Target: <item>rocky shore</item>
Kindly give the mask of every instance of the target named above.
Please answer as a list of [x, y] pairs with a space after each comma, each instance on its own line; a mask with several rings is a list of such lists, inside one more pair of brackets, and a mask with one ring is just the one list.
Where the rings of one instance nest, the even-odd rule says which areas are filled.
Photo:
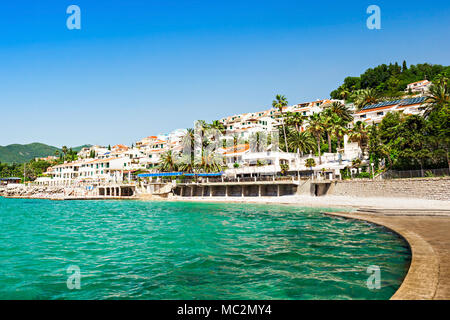
[[56, 199], [54, 200], [63, 199], [69, 197], [83, 197], [87, 193], [84, 189], [75, 187], [75, 188], [56, 186], [37, 186], [11, 185], [9, 186], [0, 186], [0, 197], [15, 198], [25, 198], [48, 199]]

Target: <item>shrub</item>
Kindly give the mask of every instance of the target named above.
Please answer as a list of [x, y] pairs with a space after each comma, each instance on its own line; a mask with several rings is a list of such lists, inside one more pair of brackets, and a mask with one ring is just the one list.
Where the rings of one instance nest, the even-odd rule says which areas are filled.
[[372, 177], [371, 173], [367, 172], [362, 172], [360, 173], [354, 177], [356, 178], [360, 178], [365, 179], [370, 178], [368, 179], [372, 178]]

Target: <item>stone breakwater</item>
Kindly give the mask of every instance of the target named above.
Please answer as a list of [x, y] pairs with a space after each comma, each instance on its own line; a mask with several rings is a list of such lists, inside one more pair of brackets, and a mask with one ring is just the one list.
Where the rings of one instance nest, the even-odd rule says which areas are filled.
[[0, 187], [0, 196], [4, 197], [19, 198], [28, 198], [51, 199], [63, 199], [72, 196], [84, 196], [85, 191], [80, 188], [75, 188], [55, 186], [33, 186], [16, 185], [12, 186], [7, 186]]

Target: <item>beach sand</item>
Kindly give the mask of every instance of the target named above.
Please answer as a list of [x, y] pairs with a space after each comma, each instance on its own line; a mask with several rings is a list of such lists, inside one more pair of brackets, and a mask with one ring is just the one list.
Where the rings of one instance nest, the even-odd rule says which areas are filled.
[[242, 197], [173, 197], [168, 200], [175, 201], [219, 202], [242, 203], [277, 204], [294, 205], [304, 207], [339, 208], [347, 209], [353, 211], [358, 209], [363, 210], [389, 210], [412, 214], [416, 213], [422, 215], [427, 211], [431, 216], [434, 211], [439, 211], [441, 215], [447, 213], [450, 217], [450, 201], [431, 200], [412, 198], [367, 198], [344, 196], [325, 196], [321, 197], [303, 196], [284, 196], [280, 197], [254, 197], [256, 198]]

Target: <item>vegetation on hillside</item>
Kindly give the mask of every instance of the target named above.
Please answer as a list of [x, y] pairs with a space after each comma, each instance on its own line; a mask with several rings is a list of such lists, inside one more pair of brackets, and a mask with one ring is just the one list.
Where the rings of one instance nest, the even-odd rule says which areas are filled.
[[[60, 149], [56, 147], [40, 143], [33, 143], [24, 145], [18, 144], [13, 144], [6, 146], [0, 146], [0, 162], [12, 164], [15, 163], [25, 163], [36, 158], [40, 158], [57, 155], [63, 154], [63, 149], [64, 147]], [[78, 152], [84, 147], [90, 147], [90, 145], [84, 145], [77, 147], [71, 148], [74, 153]], [[66, 151], [71, 150], [66, 147]]]
[[397, 63], [387, 65], [383, 64], [374, 68], [370, 68], [358, 77], [350, 76], [344, 79], [343, 84], [338, 88], [330, 93], [331, 99], [342, 99], [349, 102], [353, 102], [360, 108], [368, 104], [376, 103], [383, 100], [404, 96], [408, 84], [427, 79], [437, 84], [443, 78], [450, 78], [450, 66], [446, 66], [429, 64], [419, 64], [408, 67], [405, 60], [401, 66]]
[[40, 160], [38, 161], [32, 160], [25, 164], [19, 164], [15, 163], [11, 164], [3, 163], [0, 162], [0, 178], [16, 177], [21, 178], [23, 182], [24, 174], [25, 176], [25, 181], [32, 181], [46, 172], [47, 168], [54, 164], [50, 162]]
[[[355, 163], [355, 167], [360, 166], [364, 157], [368, 155], [370, 162], [374, 163], [377, 170], [382, 164], [387, 168], [401, 170], [413, 170], [450, 167], [449, 157], [450, 145], [450, 101], [449, 82], [447, 78], [440, 78], [431, 88], [426, 98], [425, 104], [426, 110], [423, 116], [419, 115], [405, 115], [401, 112], [389, 112], [378, 126], [369, 124], [359, 121], [351, 125], [352, 116], [350, 112], [343, 104], [335, 103], [330, 107], [303, 120], [307, 128], [303, 133], [289, 118], [299, 116], [292, 114], [286, 114], [286, 126], [288, 151], [306, 153], [312, 152], [319, 157], [319, 165], [322, 161], [321, 156], [323, 152], [342, 152], [342, 140], [344, 135], [348, 135], [349, 141], [357, 143], [361, 150], [361, 159]], [[280, 141], [280, 148], [285, 152], [284, 142]], [[280, 138], [282, 141], [283, 137], [280, 127]]]
[[14, 144], [6, 146], [0, 146], [0, 162], [11, 163], [22, 163], [27, 162], [37, 157], [45, 157], [50, 155], [54, 155], [55, 151], [58, 151], [59, 149], [55, 147], [40, 143], [25, 144], [27, 145]]

